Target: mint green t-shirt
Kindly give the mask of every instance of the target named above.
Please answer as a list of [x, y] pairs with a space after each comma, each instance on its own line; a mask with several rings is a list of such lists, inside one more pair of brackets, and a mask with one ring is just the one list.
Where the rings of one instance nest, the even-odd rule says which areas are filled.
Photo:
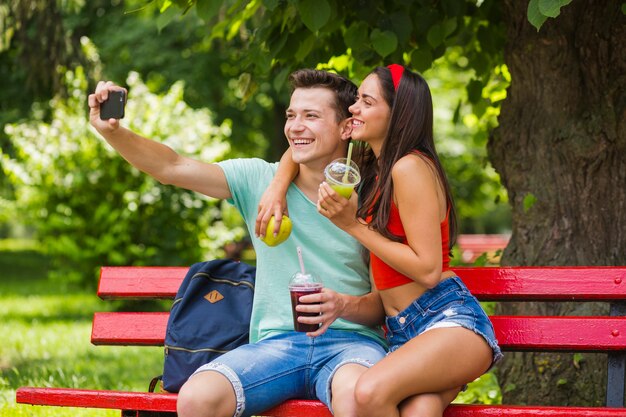
[[[234, 159], [218, 163], [224, 171], [232, 196], [228, 201], [235, 206], [242, 215], [247, 225], [257, 257], [257, 265], [254, 300], [251, 319], [250, 342], [255, 342], [276, 334], [294, 330], [288, 283], [293, 274], [300, 270], [296, 247], [301, 246], [305, 269], [317, 273], [326, 287], [343, 294], [362, 295], [371, 291], [367, 268], [360, 255], [360, 243], [334, 225], [317, 211], [316, 204], [292, 183], [288, 189], [287, 198], [290, 218], [293, 226], [290, 237], [279, 246], [269, 247], [254, 235], [254, 228], [259, 200], [274, 176], [278, 164], [258, 159]], [[379, 328], [374, 329], [340, 319], [331, 324], [332, 329], [352, 330], [378, 340], [381, 344], [385, 343]]]

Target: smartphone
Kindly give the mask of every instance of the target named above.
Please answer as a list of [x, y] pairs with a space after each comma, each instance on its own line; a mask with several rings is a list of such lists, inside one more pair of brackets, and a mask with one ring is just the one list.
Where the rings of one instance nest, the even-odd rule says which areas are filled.
[[112, 118], [117, 119], [122, 119], [124, 116], [124, 111], [126, 98], [125, 91], [116, 90], [114, 91], [109, 91], [108, 99], [100, 104], [100, 116], [101, 120], [107, 120]]

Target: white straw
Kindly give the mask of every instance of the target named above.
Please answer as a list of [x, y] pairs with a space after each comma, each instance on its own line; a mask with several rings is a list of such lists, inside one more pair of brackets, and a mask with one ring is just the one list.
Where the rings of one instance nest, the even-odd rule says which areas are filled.
[[305, 270], [303, 260], [301, 247], [298, 246], [297, 249], [298, 256], [301, 269], [302, 274], [305, 274]]

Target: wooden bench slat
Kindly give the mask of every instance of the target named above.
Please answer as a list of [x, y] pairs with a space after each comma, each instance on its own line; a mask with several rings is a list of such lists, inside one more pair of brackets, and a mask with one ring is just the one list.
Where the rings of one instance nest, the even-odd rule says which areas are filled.
[[492, 300], [510, 301], [517, 300], [523, 301], [536, 300], [548, 301], [581, 300], [626, 300], [626, 267], [516, 267], [486, 268], [466, 267], [464, 268], [453, 268], [476, 297], [483, 301]]
[[[21, 387], [16, 391], [16, 401], [23, 404], [59, 406], [154, 411], [175, 412], [177, 394], [166, 394], [119, 391]], [[581, 417], [626, 417], [626, 408], [586, 407], [517, 406], [487, 405], [463, 405], [453, 404], [446, 409], [443, 417], [570, 417], [574, 415]], [[258, 415], [272, 417], [333, 417], [328, 409], [319, 401], [305, 400], [289, 400], [284, 403]]]
[[163, 346], [165, 334], [169, 312], [111, 312], [101, 313], [95, 313], [92, 325], [91, 342], [95, 345], [146, 345]]
[[[473, 294], [483, 301], [492, 300], [512, 301], [537, 300], [626, 300], [626, 267], [516, 267], [490, 268], [458, 267], [454, 269], [463, 280]], [[189, 267], [102, 267], [98, 293], [102, 299], [123, 298], [173, 298]]]
[[490, 316], [500, 347], [506, 350], [518, 350], [607, 351], [613, 351], [626, 350], [626, 317], [594, 316], [544, 317], [514, 316]]
[[495, 405], [455, 405], [453, 404], [444, 411], [443, 417], [570, 417], [574, 416], [579, 417], [621, 417], [626, 416], [626, 408], [593, 407], [567, 407], [535, 406], [517, 406]]
[[101, 267], [100, 278], [97, 294], [100, 298], [104, 299], [127, 298], [173, 298], [175, 295], [189, 267], [157, 267], [148, 266], [144, 267]]
[[[626, 350], [626, 317], [595, 316], [591, 317], [535, 317], [513, 316], [491, 316], [500, 346], [507, 350], [524, 350], [537, 349], [556, 350], [605, 351]], [[106, 313], [95, 313], [92, 332], [92, 343], [98, 345], [163, 345], [168, 315], [167, 312], [144, 313], [126, 312], [108, 312]]]
[[145, 393], [121, 391], [93, 390], [58, 388], [44, 388], [20, 387], [16, 392], [16, 402], [37, 405], [116, 409], [176, 412], [177, 394]]

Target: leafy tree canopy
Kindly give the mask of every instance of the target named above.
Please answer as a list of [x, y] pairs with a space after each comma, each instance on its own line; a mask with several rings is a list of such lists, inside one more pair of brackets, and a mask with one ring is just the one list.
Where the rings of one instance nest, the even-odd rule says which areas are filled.
[[[480, 114], [486, 105], [495, 104], [482, 95], [483, 88], [499, 76], [499, 69], [503, 62], [504, 33], [500, 5], [497, 0], [399, 0], [382, 2], [374, 0], [230, 0], [154, 0], [163, 14], [158, 24], [161, 28], [171, 22], [181, 10], [185, 13], [195, 7], [197, 15], [207, 23], [207, 37], [237, 44], [238, 48], [233, 50], [244, 69], [259, 77], [272, 75], [275, 88], [282, 88], [289, 72], [300, 67], [314, 67], [327, 61], [327, 67], [343, 72], [354, 78], [361, 79], [375, 66], [393, 62], [406, 64], [421, 72], [426, 70], [451, 47], [459, 47], [466, 60], [466, 68], [471, 69], [474, 75], [467, 85], [467, 97]], [[530, 0], [528, 7], [528, 18], [538, 30], [547, 19], [557, 17], [562, 7], [572, 0]]]

